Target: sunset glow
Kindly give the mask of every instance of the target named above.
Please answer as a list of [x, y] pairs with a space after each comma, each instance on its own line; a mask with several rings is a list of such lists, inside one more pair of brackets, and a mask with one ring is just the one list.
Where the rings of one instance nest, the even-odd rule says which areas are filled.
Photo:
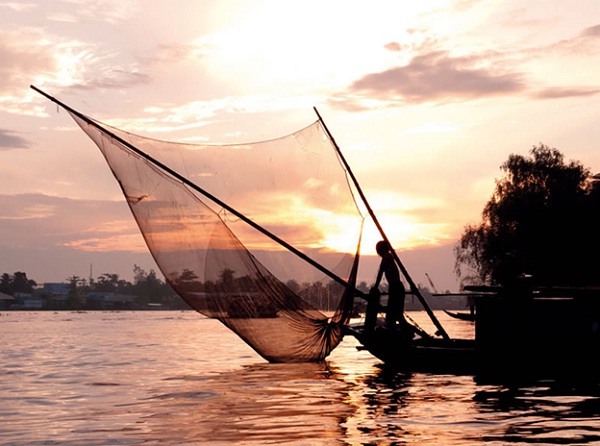
[[[389, 239], [399, 252], [437, 249], [445, 254], [431, 257], [442, 288], [454, 288], [450, 252], [467, 224], [477, 222], [501, 172], [499, 168], [511, 153], [527, 155], [532, 146], [543, 142], [594, 171], [600, 171], [600, 154], [594, 142], [600, 139], [597, 67], [600, 63], [600, 4], [593, 0], [549, 5], [541, 1], [460, 2], [437, 0], [415, 3], [383, 1], [368, 6], [339, 1], [291, 3], [285, 2], [181, 1], [176, 8], [155, 0], [103, 0], [92, 4], [62, 0], [22, 3], [0, 1], [2, 84], [0, 88], [0, 203], [4, 208], [0, 221], [0, 273], [24, 270], [37, 280], [45, 281], [43, 262], [31, 263], [39, 251], [50, 252], [56, 245], [68, 250], [53, 260], [64, 264], [64, 276], [84, 275], [96, 252], [139, 253], [145, 249], [119, 188], [100, 153], [66, 114], [28, 88], [32, 83], [89, 116], [132, 133], [185, 142], [229, 144], [270, 140], [296, 131], [317, 120], [312, 107], [316, 106], [348, 161]], [[305, 227], [309, 244], [316, 240], [328, 249], [348, 251], [356, 235], [347, 231], [349, 213], [330, 204], [306, 214], [312, 204], [294, 192], [300, 186], [280, 183], [270, 203], [255, 208], [268, 225], [283, 230], [282, 223], [293, 221], [293, 229]], [[367, 225], [362, 243], [367, 254], [382, 235]], [[251, 178], [261, 166], [249, 165], [238, 173], [244, 179]], [[146, 269], [156, 268], [148, 254]]]

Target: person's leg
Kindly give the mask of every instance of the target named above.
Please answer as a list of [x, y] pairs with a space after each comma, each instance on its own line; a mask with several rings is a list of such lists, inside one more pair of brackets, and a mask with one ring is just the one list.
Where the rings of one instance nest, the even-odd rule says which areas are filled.
[[399, 320], [399, 304], [398, 306], [399, 301], [397, 296], [390, 292], [388, 296], [387, 308], [386, 317], [385, 321], [388, 328], [392, 328], [396, 326], [396, 322]]
[[370, 332], [374, 331], [376, 324], [377, 316], [379, 311], [380, 303], [380, 293], [377, 291], [370, 291], [365, 316], [365, 323], [364, 328], [365, 332]]

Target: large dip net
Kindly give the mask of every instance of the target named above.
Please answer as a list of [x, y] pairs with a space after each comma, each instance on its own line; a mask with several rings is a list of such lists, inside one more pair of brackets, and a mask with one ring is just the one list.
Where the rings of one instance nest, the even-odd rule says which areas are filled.
[[207, 317], [218, 319], [267, 360], [273, 362], [321, 361], [342, 341], [342, 324], [347, 323], [352, 310], [362, 229], [364, 219], [354, 199], [352, 188], [334, 145], [320, 120], [292, 134], [268, 141], [230, 145], [203, 145], [166, 142], [128, 133], [108, 126], [69, 109], [72, 117], [101, 150], [120, 186], [150, 251], [168, 283], [193, 308]]

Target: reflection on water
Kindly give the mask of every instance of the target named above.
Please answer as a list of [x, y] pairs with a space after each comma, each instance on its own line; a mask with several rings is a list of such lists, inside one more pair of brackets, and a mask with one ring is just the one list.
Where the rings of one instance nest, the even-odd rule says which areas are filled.
[[[481, 384], [472, 376], [401, 374], [388, 370], [366, 352], [358, 351], [352, 338], [344, 340], [325, 364], [267, 364], [224, 327], [193, 312], [53, 313], [1, 313], [0, 334], [4, 346], [0, 352], [0, 445], [105, 445], [120, 444], [169, 445], [238, 445], [293, 444], [297, 445], [362, 444], [476, 445], [485, 444], [600, 444], [600, 392], [597, 384], [585, 386], [556, 382]], [[472, 331], [471, 323], [445, 320], [441, 314], [440, 319], [451, 335], [469, 335]]]
[[446, 375], [412, 374], [399, 374], [380, 368], [349, 389], [355, 412], [347, 422], [348, 430], [345, 437], [349, 440], [356, 440], [356, 444], [394, 444], [395, 440], [404, 443], [433, 445], [494, 444], [600, 444], [600, 389], [598, 385], [581, 387], [573, 384], [542, 382], [520, 386], [488, 385], [477, 385], [473, 377]]
[[350, 408], [340, 398], [345, 386], [344, 382], [332, 379], [325, 365], [283, 365], [259, 364], [206, 379], [196, 376], [181, 376], [170, 379], [178, 390], [152, 396], [154, 411], [148, 423], [151, 428], [153, 437], [171, 444], [212, 442], [216, 444], [278, 444], [297, 442], [301, 444], [317, 444], [312, 440], [316, 438], [326, 444], [344, 436], [339, 423], [347, 417]]

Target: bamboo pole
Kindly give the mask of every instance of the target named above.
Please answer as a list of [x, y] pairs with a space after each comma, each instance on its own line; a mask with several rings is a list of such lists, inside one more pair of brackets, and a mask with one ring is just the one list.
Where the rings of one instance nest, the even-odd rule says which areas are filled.
[[356, 294], [366, 297], [364, 292], [357, 289], [352, 285], [311, 258], [277, 236], [261, 226], [238, 211], [175, 171], [131, 144], [101, 126], [96, 122], [88, 117], [70, 107], [31, 84], [31, 88], [45, 97], [81, 119], [87, 123], [108, 135], [129, 149], [153, 164], [176, 179], [200, 193], [239, 218], [248, 224], [252, 227], [287, 249], [328, 276], [335, 281], [347, 288], [351, 288]]
[[[359, 183], [336, 142], [315, 106], [313, 108], [316, 113], [328, 136], [332, 142], [342, 162], [353, 182], [369, 214], [384, 240], [391, 246], [391, 244], [366, 198]], [[438, 331], [446, 340], [450, 339], [447, 333], [429, 306], [419, 290], [416, 286], [410, 275], [403, 264], [400, 260], [396, 252], [392, 246], [392, 252], [395, 260], [409, 284], [411, 288], [411, 292], [417, 296], [433, 323], [437, 327]]]

